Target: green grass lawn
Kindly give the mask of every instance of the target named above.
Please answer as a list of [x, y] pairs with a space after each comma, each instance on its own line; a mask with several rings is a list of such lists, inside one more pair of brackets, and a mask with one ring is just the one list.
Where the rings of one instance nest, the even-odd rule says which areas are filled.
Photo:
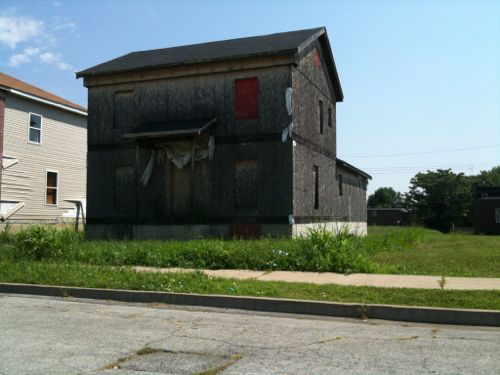
[[0, 282], [12, 282], [72, 286], [212, 294], [226, 294], [346, 302], [465, 308], [500, 309], [500, 291], [468, 291], [383, 288], [239, 280], [212, 278], [200, 273], [178, 274], [138, 273], [130, 270], [129, 266], [138, 265], [162, 267], [216, 268], [235, 268], [269, 270], [364, 272], [415, 274], [446, 276], [469, 276], [500, 277], [500, 237], [465, 234], [445, 234], [421, 228], [377, 228], [370, 228], [368, 237], [360, 238], [343, 235], [333, 236], [320, 230], [307, 239], [286, 239], [232, 240], [209, 239], [186, 241], [86, 241], [69, 231], [55, 231], [39, 228], [14, 235], [0, 235]]
[[363, 287], [332, 285], [318, 285], [302, 283], [269, 282], [265, 281], [224, 279], [210, 277], [200, 273], [165, 274], [155, 273], [138, 273], [124, 267], [99, 266], [74, 263], [32, 262], [26, 261], [18, 262], [0, 261], [0, 282], [7, 282], [84, 287], [158, 291], [209, 294], [236, 295], [328, 301], [362, 303], [386, 304], [500, 310], [500, 291], [459, 291]]
[[[483, 277], [500, 277], [500, 236], [488, 236], [459, 233], [444, 234], [433, 230], [423, 229], [418, 239], [413, 245], [405, 247], [389, 246], [375, 246], [368, 257], [380, 266], [379, 270], [383, 272], [405, 274]], [[378, 241], [388, 238], [398, 232], [404, 232], [405, 228], [385, 227], [370, 227], [368, 238]]]
[[279, 239], [265, 238], [257, 240], [236, 240], [204, 239], [184, 241], [86, 241], [69, 231], [52, 232], [39, 228], [30, 232], [26, 231], [18, 235], [4, 235], [0, 237], [0, 260], [15, 261], [44, 260], [95, 265], [120, 266], [180, 267], [187, 268], [274, 270], [333, 272], [351, 273], [355, 272], [409, 274], [450, 276], [500, 277], [500, 236], [483, 236], [461, 233], [445, 234], [427, 229], [411, 227], [370, 227], [368, 236], [361, 238], [352, 237], [345, 234], [334, 236], [330, 233], [319, 230], [306, 239]]

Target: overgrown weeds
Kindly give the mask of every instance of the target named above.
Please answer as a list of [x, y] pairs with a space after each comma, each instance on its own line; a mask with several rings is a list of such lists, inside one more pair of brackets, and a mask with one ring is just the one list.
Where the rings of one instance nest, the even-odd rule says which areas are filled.
[[120, 241], [84, 241], [82, 235], [69, 230], [58, 230], [53, 227], [36, 225], [16, 233], [6, 235], [0, 241], [9, 241], [14, 245], [4, 252], [4, 258], [15, 260], [54, 261], [75, 262], [96, 265], [169, 267], [220, 269], [286, 270], [293, 271], [329, 272], [351, 273], [356, 272], [370, 273], [379, 271], [379, 266], [370, 259], [370, 255], [382, 250], [393, 249], [408, 249], [418, 242], [422, 230], [414, 229], [392, 231], [362, 238], [350, 235], [345, 227], [333, 232], [320, 225], [310, 230], [307, 235], [294, 239], [282, 239], [264, 238], [257, 240], [240, 240], [204, 239], [185, 241], [124, 240]]
[[81, 240], [81, 234], [68, 230], [58, 230], [54, 227], [35, 225], [12, 235], [12, 240], [15, 250], [12, 254], [14, 259], [33, 260], [37, 261], [63, 258], [65, 254]]

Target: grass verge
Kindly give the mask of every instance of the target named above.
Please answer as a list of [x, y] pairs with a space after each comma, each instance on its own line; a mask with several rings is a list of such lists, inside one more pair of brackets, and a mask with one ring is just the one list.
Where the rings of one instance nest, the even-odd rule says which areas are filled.
[[389, 227], [370, 227], [366, 240], [375, 242], [379, 244], [371, 248], [368, 258], [373, 262], [378, 265], [379, 273], [383, 272], [401, 274], [452, 276], [475, 277], [500, 277], [500, 236], [493, 236], [475, 235], [468, 233], [454, 233], [444, 234], [437, 231], [426, 229], [421, 230], [418, 240], [406, 248], [402, 245], [396, 246], [381, 246], [382, 242], [394, 243], [398, 240], [390, 237], [404, 236], [405, 228]]
[[350, 236], [342, 231], [336, 235], [320, 229], [311, 232], [309, 238], [285, 239], [264, 238], [257, 240], [200, 239], [187, 241], [159, 241], [137, 240], [107, 241], [85, 241], [82, 236], [70, 231], [57, 231], [52, 228], [35, 226], [18, 233], [0, 233], [0, 260], [16, 262], [31, 261], [45, 261], [107, 266], [135, 266], [225, 269], [274, 270], [355, 273], [381, 273], [481, 277], [500, 277], [500, 236], [482, 236], [460, 233], [443, 234], [433, 230], [411, 227], [370, 227], [368, 236], [362, 238]]
[[155, 273], [138, 273], [124, 267], [95, 266], [72, 263], [65, 264], [45, 262], [18, 262], [0, 261], [0, 282], [6, 282], [84, 287], [158, 291], [207, 294], [237, 295], [312, 300], [374, 304], [388, 304], [422, 306], [500, 310], [500, 291], [461, 291], [363, 287], [332, 285], [318, 285], [301, 283], [269, 282], [265, 281], [212, 278], [200, 273], [165, 274]]

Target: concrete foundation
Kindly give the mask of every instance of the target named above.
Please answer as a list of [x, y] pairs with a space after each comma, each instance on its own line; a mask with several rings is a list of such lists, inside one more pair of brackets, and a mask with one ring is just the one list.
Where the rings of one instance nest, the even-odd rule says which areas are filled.
[[315, 229], [324, 228], [334, 233], [337, 233], [344, 230], [353, 235], [360, 236], [365, 236], [367, 233], [367, 222], [319, 222], [317, 223], [310, 223], [294, 224], [292, 227], [292, 236], [297, 237], [303, 235], [307, 235], [309, 231]]
[[[183, 240], [212, 237], [213, 238], [229, 238], [229, 232], [230, 224], [177, 225], [116, 225], [88, 224], [86, 227], [86, 237], [89, 239], [121, 239], [125, 238], [132, 239], [158, 239], [162, 240], [173, 239]], [[310, 230], [321, 228], [325, 228], [329, 231], [336, 233], [345, 229], [351, 234], [356, 235], [363, 236], [367, 234], [367, 226], [366, 222], [317, 222], [319, 223], [287, 224], [262, 224], [261, 229], [261, 236], [278, 238], [283, 237], [292, 237], [307, 236]]]

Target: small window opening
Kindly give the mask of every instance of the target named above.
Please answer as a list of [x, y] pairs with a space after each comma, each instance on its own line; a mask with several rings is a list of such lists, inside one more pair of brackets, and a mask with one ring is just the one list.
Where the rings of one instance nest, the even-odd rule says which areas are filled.
[[318, 209], [319, 207], [319, 179], [318, 166], [315, 166], [314, 164], [313, 169], [314, 189], [314, 209]]
[[340, 173], [338, 176], [338, 184], [339, 192], [339, 196], [342, 196], [343, 194], [343, 177]]
[[320, 67], [320, 57], [318, 49], [316, 47], [315, 52], [315, 65], [316, 67]]
[[319, 100], [319, 122], [320, 134], [323, 134], [323, 121], [324, 123], [323, 114], [323, 101], [321, 100]]
[[328, 109], [328, 126], [331, 127], [332, 127], [332, 110], [330, 106]]

